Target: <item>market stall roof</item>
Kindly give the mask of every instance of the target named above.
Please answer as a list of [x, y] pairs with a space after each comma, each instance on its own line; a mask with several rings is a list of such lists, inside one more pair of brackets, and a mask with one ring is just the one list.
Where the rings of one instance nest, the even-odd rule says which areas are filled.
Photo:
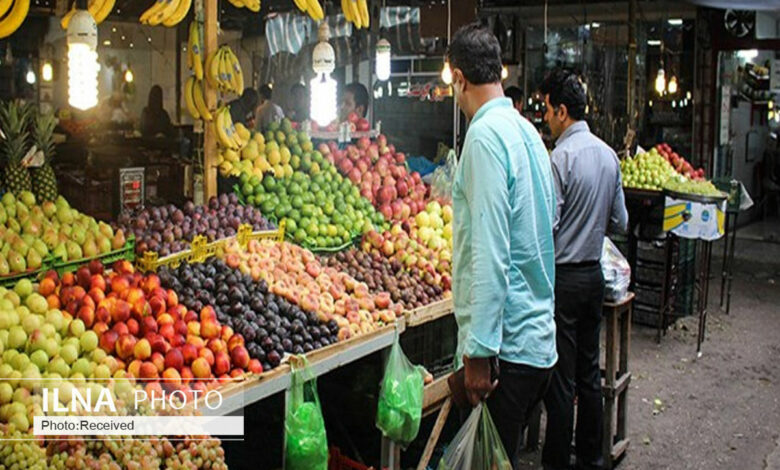
[[780, 0], [687, 0], [688, 2], [698, 6], [722, 9], [749, 10], [774, 11], [780, 10]]

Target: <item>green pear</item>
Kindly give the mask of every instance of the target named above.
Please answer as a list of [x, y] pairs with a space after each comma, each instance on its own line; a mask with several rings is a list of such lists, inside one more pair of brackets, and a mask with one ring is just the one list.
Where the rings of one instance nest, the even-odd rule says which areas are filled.
[[7, 220], [8, 216], [4, 205], [0, 205], [0, 224], [5, 224]]
[[48, 249], [53, 249], [57, 245], [58, 241], [58, 236], [57, 232], [53, 229], [49, 228], [44, 233], [41, 239], [44, 242]]
[[82, 227], [75, 226], [71, 233], [70, 237], [72, 241], [79, 245], [83, 245], [86, 240], [86, 233]]
[[30, 208], [30, 213], [31, 217], [37, 219], [35, 220], [41, 221], [45, 218], [45, 214], [44, 214], [42, 209], [41, 206], [35, 205]]
[[17, 233], [21, 232], [21, 227], [19, 222], [15, 217], [15, 216], [10, 217], [7, 222], [7, 227]]
[[[12, 251], [16, 252], [22, 257], [26, 256], [28, 251], [29, 251], [29, 247], [22, 238], [17, 238], [12, 244]], [[9, 261], [10, 264], [10, 258]]]
[[37, 237], [41, 236], [41, 225], [35, 221], [33, 217], [30, 217], [23, 225], [23, 232], [32, 236]]
[[22, 234], [21, 237], [28, 247], [32, 246], [33, 242], [35, 241], [35, 237], [29, 234]]
[[96, 238], [96, 242], [100, 253], [103, 254], [110, 252], [112, 248], [111, 245], [111, 238], [102, 234], [98, 234]]
[[16, 203], [14, 202], [13, 204], [9, 205], [4, 205], [7, 214], [8, 222], [12, 221], [16, 216]]
[[37, 239], [33, 241], [32, 248], [42, 257], [44, 257], [49, 254], [49, 250], [46, 244], [41, 239]]
[[4, 242], [9, 243], [13, 242], [18, 236], [16, 232], [9, 228], [3, 235], [2, 237]]
[[0, 255], [0, 276], [6, 276], [10, 274], [10, 268], [9, 264], [4, 255]]
[[33, 193], [29, 191], [22, 191], [19, 196], [19, 199], [29, 208], [30, 208], [36, 204], [36, 202], [35, 197]]
[[101, 221], [98, 225], [99, 225], [99, 229], [100, 233], [109, 238], [113, 238], [114, 234], [112, 227], [110, 225], [106, 223]]
[[34, 248], [28, 251], [26, 260], [28, 268], [37, 270], [41, 268], [42, 260], [41, 256]]
[[91, 258], [95, 258], [98, 254], [98, 248], [96, 244], [94, 239], [90, 238], [91, 239], [87, 239], [83, 245], [83, 251], [84, 257]]
[[53, 249], [52, 254], [55, 258], [61, 259], [63, 261], [68, 261], [68, 255], [65, 242], [61, 242]]
[[28, 207], [24, 205], [21, 201], [17, 201], [16, 208], [16, 218], [20, 220], [22, 222], [26, 221], [28, 219], [30, 215]]
[[7, 258], [8, 262], [11, 272], [17, 273], [25, 271], [27, 269], [26, 262], [23, 256], [13, 250], [9, 250]]
[[65, 243], [66, 248], [69, 261], [70, 260], [77, 260], [83, 258], [83, 253], [81, 247], [73, 241], [69, 241]]
[[66, 237], [70, 238], [73, 228], [72, 226], [67, 224], [63, 224], [60, 228], [60, 234], [64, 234]]
[[51, 218], [56, 214], [57, 210], [57, 206], [51, 201], [47, 201], [42, 204], [42, 210], [44, 214], [47, 218]]
[[7, 243], [6, 242], [0, 250], [0, 256], [4, 257], [2, 258], [7, 258], [7, 256], [11, 248], [11, 245]]
[[3, 195], [2, 200], [2, 202], [4, 206], [8, 207], [12, 205], [15, 206], [16, 202], [16, 198], [12, 192], [7, 192]]
[[59, 206], [57, 210], [57, 218], [61, 223], [66, 224], [71, 224], [73, 221], [73, 217], [69, 208], [63, 206]]
[[63, 207], [68, 208], [70, 207], [66, 199], [61, 195], [60, 195], [56, 198], [55, 203], [58, 209], [59, 208]]

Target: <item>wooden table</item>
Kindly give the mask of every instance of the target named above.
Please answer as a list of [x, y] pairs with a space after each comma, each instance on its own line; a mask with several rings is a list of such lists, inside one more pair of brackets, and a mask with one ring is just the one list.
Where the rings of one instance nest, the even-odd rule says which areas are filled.
[[603, 447], [605, 463], [605, 468], [611, 469], [616, 461], [624, 454], [629, 444], [627, 433], [628, 400], [627, 400], [631, 374], [628, 369], [628, 365], [630, 346], [632, 303], [635, 295], [630, 292], [625, 298], [618, 302], [605, 302], [603, 308], [605, 316], [606, 336], [605, 353], [606, 357], [604, 375], [602, 383], [602, 394], [604, 398], [604, 438]]

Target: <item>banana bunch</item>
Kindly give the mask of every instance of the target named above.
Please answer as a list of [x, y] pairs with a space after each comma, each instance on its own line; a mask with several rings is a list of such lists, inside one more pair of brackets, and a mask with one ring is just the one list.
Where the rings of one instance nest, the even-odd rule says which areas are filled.
[[[30, 0], [0, 0], [0, 18], [4, 18], [0, 22], [0, 39], [8, 37], [18, 29], [27, 17], [30, 7]], [[13, 3], [13, 8], [10, 7]]]
[[[115, 0], [89, 0], [87, 10], [94, 19], [97, 25], [98, 24], [102, 23], [107, 17], [113, 9], [115, 4]], [[71, 19], [76, 12], [75, 1], [74, 6], [61, 20], [60, 24], [63, 29], [67, 30]]]
[[193, 72], [197, 80], [202, 81], [204, 77], [203, 60], [203, 50], [200, 44], [200, 33], [197, 21], [194, 21], [190, 24], [187, 53], [187, 60], [189, 69]]
[[321, 21], [324, 17], [324, 13], [322, 8], [318, 0], [294, 0], [297, 7], [303, 12], [308, 14], [313, 20], [317, 21]]
[[183, 20], [187, 15], [192, 4], [192, 0], [157, 0], [153, 5], [142, 14], [139, 21], [143, 24], [154, 26], [162, 24], [168, 27], [173, 27]]
[[212, 121], [213, 117], [206, 104], [204, 96], [203, 82], [194, 76], [190, 76], [183, 87], [185, 87], [184, 92], [185, 103], [188, 111], [194, 119], [202, 119], [206, 121]]
[[214, 123], [216, 133], [219, 146], [223, 149], [223, 154], [228, 150], [237, 153], [247, 145], [251, 137], [251, 133], [240, 123], [234, 126], [230, 113], [230, 107], [226, 105], [219, 108], [216, 112]]
[[240, 96], [244, 89], [244, 82], [241, 67], [237, 57], [229, 47], [223, 45], [217, 50], [211, 53], [206, 61], [205, 70], [205, 75], [210, 86], [215, 89], [225, 92], [232, 92]]
[[350, 22], [358, 29], [370, 27], [370, 17], [367, 0], [341, 0], [341, 4], [344, 16]]
[[232, 5], [237, 8], [246, 8], [254, 12], [259, 12], [260, 8], [260, 0], [228, 0]]

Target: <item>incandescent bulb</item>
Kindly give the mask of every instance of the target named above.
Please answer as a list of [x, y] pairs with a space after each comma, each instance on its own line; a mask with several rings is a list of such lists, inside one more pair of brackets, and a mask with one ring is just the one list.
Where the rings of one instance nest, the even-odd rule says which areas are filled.
[[451, 85], [452, 81], [452, 73], [449, 62], [445, 61], [443, 68], [441, 72], [441, 79], [445, 85]]

